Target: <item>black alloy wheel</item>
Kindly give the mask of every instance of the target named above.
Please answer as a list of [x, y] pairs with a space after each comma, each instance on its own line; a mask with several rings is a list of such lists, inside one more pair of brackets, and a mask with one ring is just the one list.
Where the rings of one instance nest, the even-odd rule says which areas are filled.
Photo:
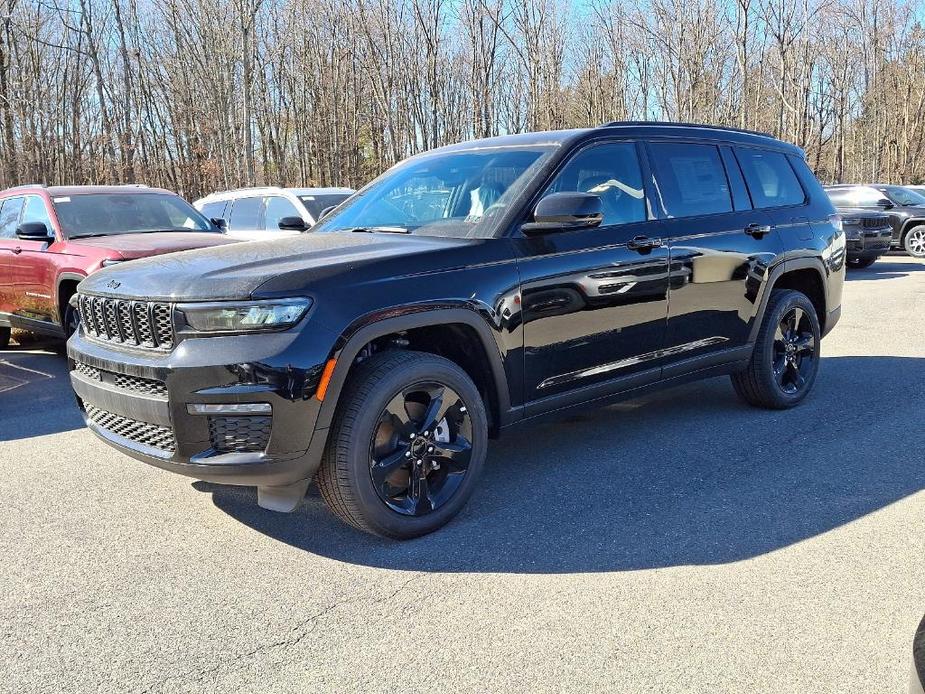
[[773, 369], [776, 382], [784, 393], [793, 396], [805, 387], [816, 366], [817, 345], [812, 325], [805, 311], [799, 307], [793, 307], [781, 318], [774, 335], [774, 350]]
[[459, 489], [468, 470], [472, 452], [472, 425], [467, 409], [457, 393], [449, 386], [436, 382], [422, 382], [404, 388], [391, 399], [381, 413], [370, 444], [370, 475], [380, 498], [392, 510], [405, 515], [422, 516], [441, 508]]

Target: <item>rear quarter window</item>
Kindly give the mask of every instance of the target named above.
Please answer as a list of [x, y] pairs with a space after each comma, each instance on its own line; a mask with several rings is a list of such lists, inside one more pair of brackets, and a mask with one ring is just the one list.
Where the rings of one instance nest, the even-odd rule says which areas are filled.
[[778, 152], [744, 148], [736, 148], [735, 152], [751, 196], [755, 208], [770, 208], [804, 204], [806, 195], [786, 155]]

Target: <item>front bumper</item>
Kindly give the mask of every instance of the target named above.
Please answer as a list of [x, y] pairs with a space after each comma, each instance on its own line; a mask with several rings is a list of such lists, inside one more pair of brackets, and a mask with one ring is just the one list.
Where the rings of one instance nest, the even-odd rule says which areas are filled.
[[846, 239], [846, 250], [849, 260], [859, 260], [879, 257], [890, 250], [892, 239], [892, 231], [890, 227], [881, 229], [866, 229], [861, 231], [858, 238]]
[[[87, 426], [104, 441], [128, 455], [155, 466], [195, 478], [218, 483], [264, 486], [287, 485], [313, 477], [319, 463], [327, 431], [314, 429], [321, 404], [314, 396], [333, 337], [314, 328], [311, 341], [296, 328], [287, 332], [184, 339], [169, 353], [114, 347], [89, 338], [81, 329], [67, 344], [72, 384]], [[268, 403], [271, 412], [254, 415], [226, 414], [190, 414], [189, 404], [236, 405]]]

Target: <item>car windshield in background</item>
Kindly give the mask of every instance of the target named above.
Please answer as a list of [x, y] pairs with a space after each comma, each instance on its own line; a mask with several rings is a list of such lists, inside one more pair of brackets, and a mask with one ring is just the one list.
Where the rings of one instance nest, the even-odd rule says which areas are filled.
[[536, 172], [554, 151], [554, 146], [532, 146], [466, 150], [429, 155], [407, 161], [386, 172], [337, 213], [320, 224], [314, 231], [382, 231], [462, 238], [491, 236], [494, 232], [492, 221], [520, 194]]
[[330, 207], [338, 205], [349, 197], [351, 193], [338, 193], [336, 194], [299, 195], [299, 197], [306, 209], [311, 215], [313, 219], [317, 220], [320, 216], [322, 211]]
[[883, 189], [892, 201], [896, 204], [903, 206], [914, 206], [925, 205], [925, 196], [917, 192], [901, 186], [888, 186]]
[[93, 193], [53, 197], [53, 203], [62, 229], [69, 238], [134, 233], [146, 233], [166, 231], [217, 231], [215, 227], [189, 204], [178, 196], [156, 193], [117, 193], [113, 194]]

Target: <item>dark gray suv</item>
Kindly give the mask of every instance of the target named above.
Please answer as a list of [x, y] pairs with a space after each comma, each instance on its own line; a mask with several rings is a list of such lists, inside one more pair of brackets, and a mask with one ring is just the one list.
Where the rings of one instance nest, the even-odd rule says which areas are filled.
[[925, 258], [925, 196], [917, 191], [898, 185], [870, 184], [868, 185], [841, 185], [829, 186], [824, 188], [832, 202], [839, 211], [848, 210], [866, 210], [883, 211], [888, 214], [893, 231], [892, 238], [892, 246], [903, 250], [917, 258]]

